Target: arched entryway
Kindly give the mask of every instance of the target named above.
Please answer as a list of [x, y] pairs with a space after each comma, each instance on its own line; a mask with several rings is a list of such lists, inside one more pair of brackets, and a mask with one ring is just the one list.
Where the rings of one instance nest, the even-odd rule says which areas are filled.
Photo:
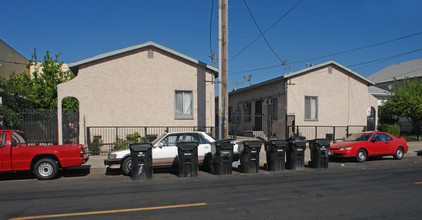
[[63, 144], [79, 144], [79, 103], [78, 99], [77, 99], [73, 97], [67, 97], [62, 100], [62, 138]]
[[375, 130], [376, 115], [376, 111], [374, 107], [370, 107], [368, 110], [367, 119], [367, 130], [370, 131], [375, 131], [376, 129]]

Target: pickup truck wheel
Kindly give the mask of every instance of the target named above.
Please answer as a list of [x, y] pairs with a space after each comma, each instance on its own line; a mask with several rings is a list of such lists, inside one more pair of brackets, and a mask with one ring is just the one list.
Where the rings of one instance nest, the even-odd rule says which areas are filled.
[[121, 166], [121, 171], [122, 169], [123, 174], [128, 176], [131, 175], [132, 165], [132, 161], [130, 156], [126, 158], [125, 158], [122, 163]]
[[40, 180], [46, 180], [54, 178], [58, 173], [59, 167], [56, 161], [52, 159], [46, 158], [42, 159], [41, 159], [35, 163], [34, 168], [34, 173], [36, 177]]

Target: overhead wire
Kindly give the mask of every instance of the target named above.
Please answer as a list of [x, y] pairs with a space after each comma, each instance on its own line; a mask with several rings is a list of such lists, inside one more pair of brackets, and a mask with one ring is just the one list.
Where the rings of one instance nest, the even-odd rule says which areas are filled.
[[[270, 30], [278, 23], [284, 18], [300, 4], [303, 0], [299, 0], [296, 4], [285, 13], [275, 22], [267, 29], [262, 33], [264, 34]], [[230, 57], [229, 62], [233, 60], [241, 54], [246, 50], [253, 44], [258, 40], [261, 38], [262, 34], [261, 34], [245, 47], [241, 50], [235, 55], [231, 58]]]
[[[360, 47], [330, 54], [302, 60], [298, 61], [292, 62], [292, 64], [295, 64], [313, 60], [319, 59], [323, 58], [337, 55], [351, 52], [381, 45], [404, 39], [422, 34], [422, 32], [418, 32], [413, 34], [412, 34], [396, 38], [389, 40], [376, 43]], [[273, 65], [271, 66], [263, 67], [247, 70], [232, 72], [231, 74], [254, 71], [267, 69], [279, 67], [279, 65]]]
[[274, 50], [265, 36], [255, 19], [253, 15], [246, 2], [246, 0], [243, 0], [244, 3], [251, 17], [260, 33], [263, 38], [268, 46], [276, 57], [277, 57], [282, 64], [283, 66], [284, 64], [284, 62], [278, 55]]
[[375, 62], [378, 62], [384, 60], [398, 57], [414, 53], [421, 51], [422, 51], [422, 48], [415, 50], [395, 55], [382, 58], [374, 60], [361, 63], [347, 66], [347, 67], [351, 67], [367, 64]]
[[416, 33], [393, 39], [381, 42], [368, 45], [356, 48], [343, 51], [330, 54], [312, 58], [302, 60], [294, 62], [292, 64], [305, 62], [307, 61], [319, 59], [328, 57], [342, 54], [352, 52], [359, 50], [377, 46], [380, 45], [386, 44], [392, 42], [399, 40], [405, 39], [411, 37], [422, 34], [422, 32], [417, 32], [419, 33]]

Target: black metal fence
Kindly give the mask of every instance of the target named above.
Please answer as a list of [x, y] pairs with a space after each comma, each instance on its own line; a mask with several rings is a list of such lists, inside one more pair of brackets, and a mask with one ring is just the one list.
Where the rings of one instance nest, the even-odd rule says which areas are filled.
[[[206, 127], [184, 126], [91, 126], [87, 128], [87, 142], [90, 147], [90, 151], [99, 151], [99, 153], [107, 153], [116, 150], [127, 149], [131, 143], [140, 142], [150, 142], [162, 135], [169, 132], [203, 131], [210, 135], [210, 136], [215, 137], [215, 127]], [[100, 149], [92, 149], [92, 146], [98, 147]]]
[[[19, 114], [17, 118], [3, 118], [2, 124], [0, 127], [3, 129], [13, 129], [20, 130], [24, 132], [29, 145], [45, 145], [58, 144], [58, 126], [57, 109], [23, 109], [17, 113]], [[63, 135], [65, 144], [77, 144], [79, 140], [79, 112], [70, 112], [68, 113], [63, 113]]]
[[340, 140], [343, 140], [351, 134], [362, 132], [367, 130], [367, 126], [361, 125], [351, 125], [347, 126], [288, 126], [288, 137], [295, 135], [304, 136], [308, 140], [320, 138], [326, 138], [336, 142]]
[[28, 143], [29, 144], [33, 145], [37, 144], [41, 145], [58, 144], [58, 129], [57, 114], [57, 110], [51, 109], [22, 109], [18, 114], [18, 118], [13, 119], [3, 118], [5, 122], [9, 120], [7, 124], [13, 124], [9, 126], [2, 125], [2, 129], [14, 129], [23, 131], [25, 133]]

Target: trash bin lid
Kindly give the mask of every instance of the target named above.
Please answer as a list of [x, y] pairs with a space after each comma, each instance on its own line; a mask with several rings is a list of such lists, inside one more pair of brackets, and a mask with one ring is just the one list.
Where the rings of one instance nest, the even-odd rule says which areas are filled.
[[314, 142], [319, 145], [324, 146], [329, 146], [331, 142], [331, 140], [329, 139], [313, 139], [315, 140], [311, 140], [311, 142]]
[[282, 148], [287, 146], [288, 142], [289, 141], [283, 140], [271, 140], [268, 142], [272, 145], [274, 145], [278, 148]]
[[235, 144], [231, 142], [234, 140], [230, 139], [227, 139], [223, 140], [219, 140], [215, 142], [215, 146], [220, 148], [223, 149], [232, 149], [234, 145]]
[[306, 137], [302, 136], [292, 136], [287, 140], [306, 140]]
[[182, 150], [192, 150], [198, 147], [199, 143], [198, 145], [198, 142], [179, 142], [178, 144], [177, 142], [177, 147], [181, 149]]
[[135, 144], [130, 144], [130, 149], [137, 152], [142, 152], [140, 151], [144, 152], [147, 151], [152, 148], [152, 144], [150, 143], [133, 143]]
[[[306, 140], [301, 138], [292, 138], [288, 139], [288, 141], [289, 145], [293, 144], [299, 147], [307, 146], [306, 145]], [[295, 136], [298, 137], [300, 136]]]
[[260, 148], [262, 144], [260, 141], [243, 141], [244, 146], [247, 146], [251, 148]]

